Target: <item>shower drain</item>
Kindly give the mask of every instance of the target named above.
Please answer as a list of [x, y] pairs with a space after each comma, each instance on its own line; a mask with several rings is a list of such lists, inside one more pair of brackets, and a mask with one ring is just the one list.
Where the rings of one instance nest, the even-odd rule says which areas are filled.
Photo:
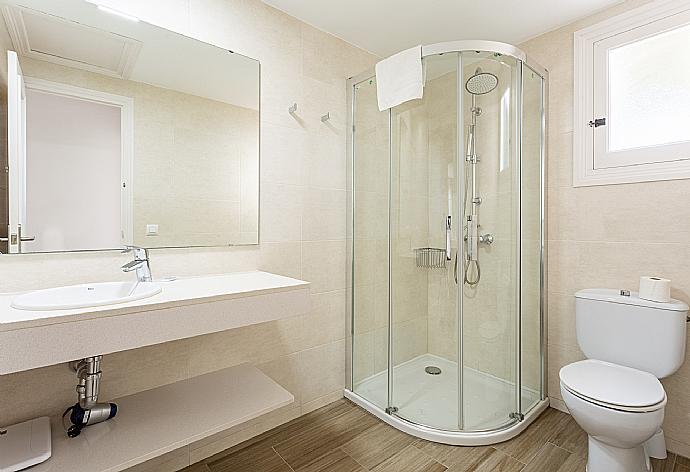
[[428, 374], [433, 375], [437, 375], [441, 374], [442, 370], [438, 367], [434, 366], [428, 366], [425, 368], [425, 372]]

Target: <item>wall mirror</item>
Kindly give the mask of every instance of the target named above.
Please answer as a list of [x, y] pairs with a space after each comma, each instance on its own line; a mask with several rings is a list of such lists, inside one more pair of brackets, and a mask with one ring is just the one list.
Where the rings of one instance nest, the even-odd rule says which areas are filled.
[[128, 244], [151, 248], [258, 244], [259, 184], [259, 95], [260, 66], [256, 60], [184, 36], [84, 0], [9, 0], [1, 2], [0, 39], [0, 110], [6, 111], [6, 132], [1, 133], [4, 174], [0, 182], [0, 253], [25, 253], [116, 249]]

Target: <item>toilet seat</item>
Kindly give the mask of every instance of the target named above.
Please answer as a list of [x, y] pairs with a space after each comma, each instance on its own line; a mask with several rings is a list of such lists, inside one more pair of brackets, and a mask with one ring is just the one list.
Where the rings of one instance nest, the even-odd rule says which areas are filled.
[[611, 363], [592, 359], [588, 359], [570, 364], [562, 368], [559, 375], [562, 386], [574, 395], [585, 401], [607, 408], [621, 411], [642, 413], [662, 409], [666, 403], [666, 395], [662, 385], [656, 377], [650, 373]]

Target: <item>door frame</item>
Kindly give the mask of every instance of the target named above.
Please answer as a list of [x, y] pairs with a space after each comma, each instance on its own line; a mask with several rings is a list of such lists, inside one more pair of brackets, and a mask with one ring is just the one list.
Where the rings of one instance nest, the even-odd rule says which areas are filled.
[[[7, 51], [8, 70], [7, 91], [8, 95], [7, 138], [7, 145], [8, 187], [7, 191], [8, 201], [7, 253], [19, 253], [21, 249], [21, 225], [24, 220], [26, 201], [25, 193], [26, 149], [26, 90], [24, 78], [16, 51]], [[18, 100], [18, 103], [11, 104]]]
[[26, 91], [34, 91], [113, 106], [120, 108], [121, 154], [121, 203], [120, 207], [121, 233], [121, 242], [123, 246], [133, 244], [133, 189], [134, 127], [134, 99], [130, 97], [84, 88], [32, 77], [24, 77]]

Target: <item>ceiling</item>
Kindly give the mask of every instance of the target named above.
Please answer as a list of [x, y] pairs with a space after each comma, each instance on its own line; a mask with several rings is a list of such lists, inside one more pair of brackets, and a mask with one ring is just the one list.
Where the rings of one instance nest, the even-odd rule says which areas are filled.
[[264, 2], [316, 27], [341, 38], [350, 43], [383, 57], [412, 46], [447, 41], [469, 39], [493, 40], [517, 44], [525, 40], [554, 29], [608, 7], [623, 2], [621, 0], [348, 0], [263, 0]]

